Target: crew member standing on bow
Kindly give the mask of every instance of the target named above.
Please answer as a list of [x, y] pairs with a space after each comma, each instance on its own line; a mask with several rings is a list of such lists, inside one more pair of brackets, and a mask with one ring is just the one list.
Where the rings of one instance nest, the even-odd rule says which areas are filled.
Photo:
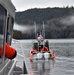
[[39, 49], [41, 52], [45, 52], [48, 51], [48, 47], [45, 46], [44, 41], [42, 35], [39, 35], [38, 39], [39, 43]]

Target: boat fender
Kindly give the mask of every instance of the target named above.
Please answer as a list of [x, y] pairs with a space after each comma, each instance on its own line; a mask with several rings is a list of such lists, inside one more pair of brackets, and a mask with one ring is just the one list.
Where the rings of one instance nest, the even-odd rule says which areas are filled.
[[[5, 57], [9, 59], [12, 59], [16, 57], [17, 53], [18, 52], [7, 43], [5, 45]], [[0, 49], [0, 56], [2, 56], [2, 46]]]

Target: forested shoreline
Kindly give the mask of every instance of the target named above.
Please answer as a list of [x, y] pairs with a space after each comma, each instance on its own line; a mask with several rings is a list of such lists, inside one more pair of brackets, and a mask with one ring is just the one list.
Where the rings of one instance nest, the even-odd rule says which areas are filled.
[[[36, 22], [37, 27], [38, 25], [37, 32], [38, 34], [41, 30], [43, 25], [43, 21], [45, 25], [45, 37], [48, 39], [53, 39], [68, 38], [74, 38], [74, 8], [73, 6], [71, 7], [66, 6], [68, 7], [58, 8], [60, 7], [48, 8], [41, 8], [43, 9], [39, 8], [29, 9], [25, 11], [20, 12], [16, 12], [15, 18], [15, 22], [21, 25], [21, 24], [27, 26], [29, 25], [30, 27], [34, 25], [34, 22]], [[13, 37], [17, 39], [33, 39], [35, 38], [35, 34], [34, 29], [31, 29], [31, 30], [28, 34], [28, 32], [21, 33], [23, 32], [15, 30], [14, 31]]]

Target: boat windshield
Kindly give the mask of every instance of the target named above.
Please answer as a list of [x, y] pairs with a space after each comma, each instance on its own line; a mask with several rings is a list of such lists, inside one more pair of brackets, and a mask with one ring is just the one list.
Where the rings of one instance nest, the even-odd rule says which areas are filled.
[[43, 40], [42, 42], [39, 42], [39, 45], [44, 45], [44, 44]]
[[47, 41], [41, 41], [40, 43], [39, 41], [39, 46], [43, 46], [48, 47], [49, 50], [49, 42]]

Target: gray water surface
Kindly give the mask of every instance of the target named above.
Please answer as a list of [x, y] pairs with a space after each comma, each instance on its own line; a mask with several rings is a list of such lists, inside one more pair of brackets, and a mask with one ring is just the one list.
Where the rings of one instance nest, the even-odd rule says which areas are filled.
[[[29, 61], [29, 52], [32, 48], [32, 41], [34, 40], [19, 40], [20, 43], [13, 43], [12, 46], [17, 49], [17, 52], [23, 56], [23, 52], [26, 59], [27, 57], [28, 60], [27, 61], [31, 66], [31, 68], [34, 73], [34, 75], [74, 75], [74, 40], [72, 39], [62, 39], [60, 40], [49, 40], [49, 44], [50, 42], [49, 46], [51, 50], [55, 52], [56, 56], [57, 56], [55, 60], [51, 60], [47, 61], [49, 60], [43, 61], [44, 60], [40, 61], [36, 61], [32, 62]], [[22, 67], [23, 66], [22, 61], [23, 63], [23, 57], [20, 57], [18, 54], [16, 58], [18, 59], [17, 62], [18, 60], [17, 65], [18, 66]], [[23, 49], [23, 51], [21, 50], [21, 46], [19, 45], [21, 42]]]

